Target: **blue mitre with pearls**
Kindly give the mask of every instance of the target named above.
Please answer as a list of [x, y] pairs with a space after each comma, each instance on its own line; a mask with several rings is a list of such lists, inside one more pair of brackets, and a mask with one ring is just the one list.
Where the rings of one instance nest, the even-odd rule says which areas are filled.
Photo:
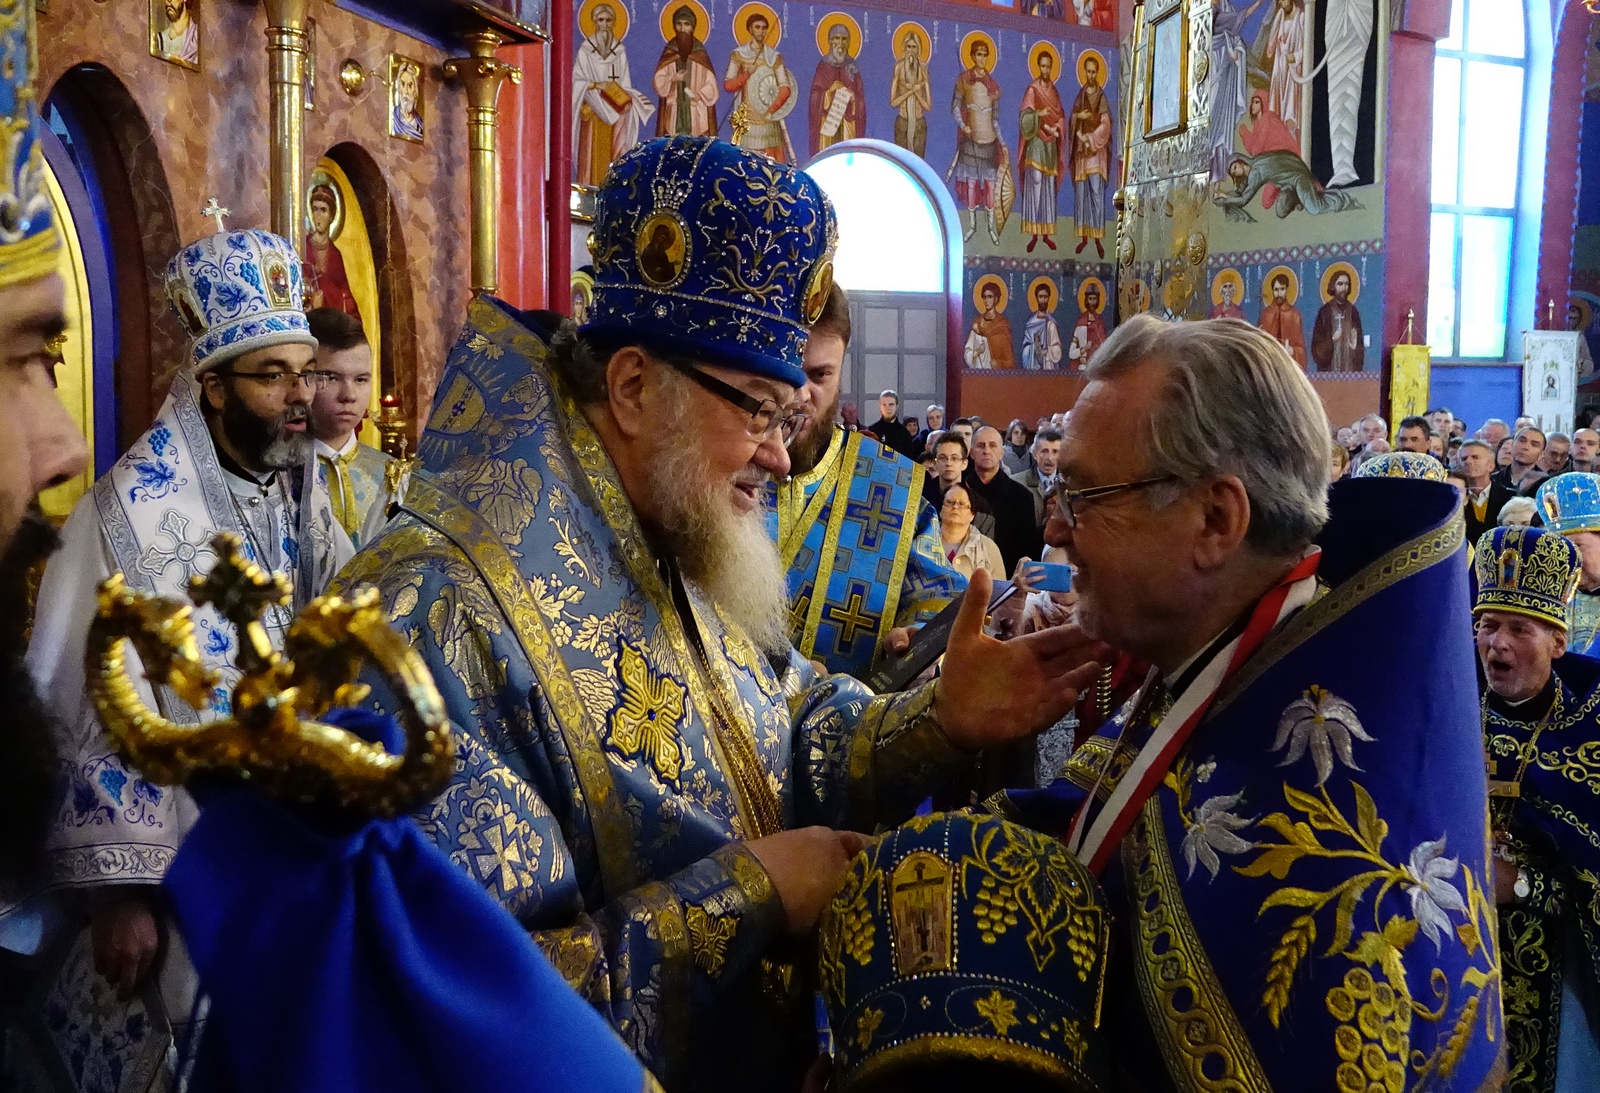
[[1092, 875], [1060, 841], [996, 817], [947, 812], [915, 818], [879, 839], [858, 856], [819, 924], [819, 982], [834, 1038], [834, 1087], [844, 1093], [890, 1085], [914, 1089], [932, 1075], [981, 1060], [986, 1085], [971, 1076], [972, 1088], [1006, 1089], [1027, 1078], [1031, 1086], [1092, 1093], [1111, 1088], [1106, 1044], [1098, 1028], [1111, 920]]
[[723, 141], [707, 138], [668, 137], [641, 144], [614, 163], [597, 196], [595, 225], [588, 243], [595, 265], [593, 304], [583, 332], [623, 336], [653, 350], [769, 377], [796, 387], [803, 386], [802, 355], [810, 327], [821, 314], [831, 286], [838, 224], [830, 202], [810, 175]]
[[166, 273], [166, 293], [192, 337], [191, 363], [198, 372], [213, 368], [252, 350], [293, 343], [316, 346], [303, 309], [302, 266], [294, 248], [279, 236], [258, 229], [225, 230], [185, 247], [170, 261]]
[[38, 96], [34, 86], [37, 64], [34, 33], [34, 3], [19, 2], [0, 9], [0, 44], [7, 61], [0, 83], [0, 113], [8, 136], [0, 202], [0, 289], [46, 277], [56, 270], [61, 247], [45, 177], [45, 164], [39, 138]]
[[1413, 452], [1390, 452], [1370, 457], [1362, 462], [1353, 476], [1357, 478], [1386, 477], [1442, 482], [1447, 480], [1445, 466], [1432, 456]]
[[1544, 525], [1551, 530], [1564, 535], [1587, 531], [1600, 531], [1600, 474], [1572, 472], [1561, 474], [1548, 480], [1537, 489], [1536, 500]]

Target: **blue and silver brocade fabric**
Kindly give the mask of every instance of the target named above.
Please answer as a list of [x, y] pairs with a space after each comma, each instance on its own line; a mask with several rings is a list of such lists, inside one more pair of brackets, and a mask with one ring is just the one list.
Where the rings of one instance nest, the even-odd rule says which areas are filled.
[[[669, 1089], [786, 1081], [806, 1054], [811, 1015], [802, 974], [766, 957], [782, 929], [783, 912], [766, 874], [740, 842], [768, 832], [751, 779], [777, 802], [779, 827], [820, 824], [866, 830], [907, 817], [918, 800], [969, 762], [946, 743], [932, 713], [932, 688], [878, 698], [848, 676], [821, 677], [794, 655], [783, 683], [743, 634], [690, 592], [702, 663], [597, 436], [544, 369], [545, 343], [523, 318], [496, 300], [478, 298], [443, 375], [402, 513], [346, 568], [342, 583], [377, 585], [393, 623], [425, 659], [441, 691], [460, 750], [455, 779], [419, 821], [445, 852], [526, 925], [565, 978], [597, 1007]], [[372, 679], [377, 705], [394, 708], [380, 680]]]

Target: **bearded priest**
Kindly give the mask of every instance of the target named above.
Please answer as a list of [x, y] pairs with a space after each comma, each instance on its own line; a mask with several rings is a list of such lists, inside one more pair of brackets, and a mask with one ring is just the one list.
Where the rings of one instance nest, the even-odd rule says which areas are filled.
[[[444, 850], [530, 930], [568, 981], [599, 1009], [669, 1090], [796, 1088], [817, 1047], [805, 944], [867, 831], [905, 819], [930, 791], [969, 771], [976, 752], [1048, 728], [1099, 670], [1096, 645], [1067, 628], [1001, 644], [981, 633], [990, 581], [974, 581], [937, 683], [878, 697], [850, 676], [822, 676], [790, 647], [784, 573], [760, 507], [767, 479], [788, 474], [806, 337], [828, 297], [837, 224], [830, 204], [809, 176], [721, 141], [681, 136], [650, 141], [620, 158], [599, 193], [592, 245], [597, 279], [590, 321], [580, 329], [550, 313], [520, 313], [489, 297], [476, 298], [442, 378], [401, 512], [340, 579], [374, 584], [437, 680], [461, 747], [456, 779], [420, 822]], [[373, 679], [380, 708], [395, 709], [391, 695]]]

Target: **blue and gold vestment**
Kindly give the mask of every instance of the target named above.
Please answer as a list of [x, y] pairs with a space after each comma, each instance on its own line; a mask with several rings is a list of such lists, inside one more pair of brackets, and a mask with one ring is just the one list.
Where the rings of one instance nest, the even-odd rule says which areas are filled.
[[[1564, 983], [1570, 977], [1592, 989], [1600, 969], [1600, 797], [1600, 663], [1578, 655], [1559, 659], [1545, 693], [1515, 708], [1486, 695], [1483, 708], [1485, 740], [1494, 778], [1510, 780], [1526, 764], [1517, 795], [1491, 797], [1491, 823], [1509, 836], [1509, 844], [1529, 883], [1529, 895], [1499, 908], [1508, 1064], [1507, 1089], [1521, 1093], [1542, 1093], [1583, 1088], [1592, 1076], [1557, 1075], [1558, 1033], [1569, 1024], [1562, 1019]], [[1576, 938], [1589, 963], [1587, 968], [1568, 968], [1569, 941]]]
[[[925, 623], [965, 589], [966, 579], [947, 565], [942, 552], [937, 514], [922, 497], [926, 476], [920, 466], [862, 433], [835, 428], [827, 451], [812, 471], [768, 488], [769, 525], [788, 574], [792, 642], [804, 657], [821, 661], [830, 671], [847, 673], [864, 680], [872, 671], [878, 650], [890, 629]], [[816, 594], [817, 575], [830, 574], [822, 597]]]
[[[769, 958], [785, 917], [768, 876], [741, 841], [809, 823], [862, 830], [903, 819], [934, 786], [968, 766], [936, 724], [931, 686], [878, 698], [849, 676], [820, 677], [795, 654], [781, 684], [762, 654], [711, 605], [663, 574], [599, 438], [563, 387], [544, 367], [554, 316], [528, 316], [480, 296], [447, 363], [400, 515], [345, 569], [343, 583], [377, 585], [396, 625], [426, 658], [461, 743], [456, 778], [420, 823], [443, 850], [533, 932], [564, 977], [599, 1008], [668, 1088], [766, 1088], [793, 1079], [814, 1046], [810, 998], [793, 969]], [[799, 1003], [788, 1024], [774, 1017], [771, 998], [783, 993]], [[379, 707], [393, 709], [392, 699], [375, 679]]]
[[[1500, 975], [1488, 859], [1487, 794], [1474, 696], [1462, 683], [1473, 671], [1461, 521], [1453, 491], [1439, 484], [1382, 478], [1338, 483], [1331, 492], [1332, 519], [1321, 536], [1320, 595], [1277, 627], [1223, 688], [1145, 806], [1102, 879], [1117, 925], [1103, 1026], [1126, 1085], [1143, 1090], [1497, 1090], [1502, 1046]], [[1096, 797], [1106, 799], [1149, 732], [1148, 718], [1122, 732], [1129, 708], [1076, 752], [1063, 777], [1047, 789], [1001, 796], [994, 807], [1044, 830], [1061, 833], [1104, 769]], [[1393, 620], [1442, 611], [1438, 641], [1418, 642]]]

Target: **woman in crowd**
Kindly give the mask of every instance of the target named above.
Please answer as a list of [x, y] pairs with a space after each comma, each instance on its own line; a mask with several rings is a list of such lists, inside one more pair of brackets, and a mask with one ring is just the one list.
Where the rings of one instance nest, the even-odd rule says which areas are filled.
[[1015, 475], [1029, 470], [1033, 465], [1027, 428], [1021, 419], [1014, 419], [1006, 431], [1006, 439], [1002, 461], [1002, 470], [1009, 475]]
[[954, 569], [970, 578], [977, 569], [985, 569], [992, 575], [999, 576], [1005, 573], [1004, 561], [998, 547], [994, 541], [973, 527], [973, 510], [968, 490], [962, 485], [953, 485], [945, 492], [939, 513], [942, 542], [947, 559]]

